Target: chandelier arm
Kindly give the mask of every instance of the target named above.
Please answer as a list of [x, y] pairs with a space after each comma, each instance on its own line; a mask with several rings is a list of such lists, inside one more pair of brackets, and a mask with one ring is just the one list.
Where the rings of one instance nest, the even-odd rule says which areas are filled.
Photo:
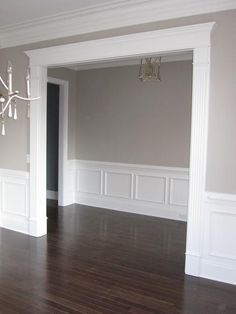
[[35, 100], [40, 99], [40, 97], [32, 98], [28, 98], [22, 97], [18, 95], [13, 95], [11, 96], [10, 96], [8, 100], [3, 108], [4, 109], [0, 112], [0, 116], [1, 115], [5, 112], [9, 105], [12, 99], [16, 98], [27, 101], [31, 101]]
[[0, 113], [0, 115], [4, 114], [4, 113], [8, 107], [11, 101], [15, 96], [16, 95], [11, 95], [13, 96], [10, 96], [8, 100]]
[[9, 90], [8, 87], [0, 75], [0, 80], [2, 84], [5, 88], [7, 90]]
[[40, 99], [40, 97], [30, 98], [28, 98], [22, 97], [18, 95], [14, 95], [13, 97], [18, 98], [18, 99], [28, 101], [32, 101]]

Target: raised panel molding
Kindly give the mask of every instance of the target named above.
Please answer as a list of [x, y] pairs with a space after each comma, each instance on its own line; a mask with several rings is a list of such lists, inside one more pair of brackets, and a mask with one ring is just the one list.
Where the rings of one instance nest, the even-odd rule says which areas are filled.
[[[220, 257], [226, 259], [234, 259], [236, 262], [236, 241], [231, 239], [236, 239], [236, 213], [221, 211], [210, 211], [210, 219], [209, 242], [209, 253], [211, 256]], [[226, 242], [230, 245], [225, 245]]]
[[25, 217], [27, 217], [28, 211], [28, 190], [27, 192], [28, 187], [25, 181], [26, 180], [12, 179], [12, 177], [9, 181], [9, 179], [5, 179], [3, 183], [3, 192], [2, 192], [4, 196], [3, 199], [3, 208], [2, 212], [5, 214], [18, 215]]
[[227, 282], [232, 284], [236, 284], [236, 243], [234, 239], [236, 238], [236, 231], [235, 227], [236, 223], [236, 195], [231, 194], [215, 193], [206, 192], [205, 195], [204, 208], [205, 214], [205, 227], [203, 251], [203, 256], [201, 262], [202, 263], [200, 276], [211, 279]]
[[105, 196], [114, 197], [120, 198], [131, 199], [132, 195], [132, 174], [127, 173], [115, 172], [107, 171], [106, 170], [104, 180], [105, 178], [104, 185], [104, 194]]
[[170, 178], [170, 182], [169, 184], [170, 188], [169, 197], [169, 203], [170, 205], [183, 206], [187, 206], [188, 204], [188, 196], [189, 184], [188, 180], [187, 180], [183, 178]]
[[101, 192], [101, 172], [100, 170], [90, 169], [79, 168], [77, 171], [77, 177], [76, 175], [77, 183], [77, 192], [84, 193], [95, 194], [99, 195]]
[[1, 227], [24, 233], [29, 233], [29, 220], [28, 222], [29, 214], [29, 173], [25, 172], [5, 169], [0, 169], [0, 223]]
[[135, 200], [137, 200], [151, 202], [162, 204], [165, 204], [166, 194], [166, 181], [167, 181], [166, 177], [153, 176], [149, 175], [136, 175], [136, 183], [135, 196]]
[[[105, 162], [78, 160], [72, 160], [67, 162], [69, 163], [68, 169], [74, 169], [77, 183], [75, 194], [75, 202], [82, 204], [135, 213], [185, 221], [187, 216], [187, 208], [188, 196], [185, 191], [181, 191], [183, 185], [181, 180], [188, 182], [188, 169], [183, 168], [165, 167], [131, 164]], [[168, 197], [170, 193], [170, 181], [179, 178], [172, 187], [172, 192], [175, 196], [179, 192], [182, 198], [182, 204], [176, 204], [169, 202]]]

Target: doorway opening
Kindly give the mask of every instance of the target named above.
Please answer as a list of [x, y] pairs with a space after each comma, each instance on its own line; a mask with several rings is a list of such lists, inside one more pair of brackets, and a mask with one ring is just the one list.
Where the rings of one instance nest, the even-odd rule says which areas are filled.
[[[74, 196], [70, 201], [80, 211], [87, 208], [82, 206], [97, 207], [144, 215], [181, 221], [169, 223], [163, 220], [163, 224], [167, 228], [164, 232], [168, 235], [169, 258], [175, 246], [176, 252], [175, 258], [184, 261], [184, 255], [183, 249], [185, 242], [185, 236], [188, 207], [189, 169], [190, 149], [192, 92], [192, 53], [176, 54], [162, 55], [161, 74], [161, 82], [155, 81], [141, 82], [138, 78], [140, 58], [125, 60], [82, 65], [77, 64], [48, 69], [49, 76], [71, 77], [71, 83], [75, 89], [73, 101], [76, 110], [74, 116], [70, 115], [69, 122], [70, 127], [75, 133], [73, 137], [69, 139], [69, 149], [76, 147], [74, 155], [67, 159], [68, 169], [72, 169], [72, 175], [75, 179]], [[177, 238], [181, 244], [181, 249], [177, 250], [178, 244]]]
[[46, 198], [48, 199], [57, 200], [58, 205], [63, 207], [66, 197], [65, 187], [67, 158], [68, 136], [68, 109], [69, 81], [48, 76], [47, 79], [47, 165], [47, 175], [46, 179], [47, 185], [47, 189]]
[[26, 52], [30, 59], [32, 78], [32, 96], [42, 95], [41, 100], [35, 102], [31, 109], [30, 138], [31, 167], [30, 172], [30, 214], [33, 219], [30, 228], [30, 233], [39, 236], [46, 234], [46, 160], [45, 156], [46, 146], [46, 93], [47, 67], [67, 64], [93, 62], [126, 58], [133, 56], [141, 56], [180, 51], [193, 51], [193, 79], [191, 143], [190, 164], [190, 188], [188, 210], [187, 238], [185, 272], [197, 276], [201, 276], [201, 269], [203, 249], [204, 226], [204, 208], [203, 204], [205, 192], [206, 166], [208, 123], [210, 67], [210, 36], [214, 23], [179, 27], [123, 36], [65, 45]]
[[47, 200], [58, 200], [58, 178], [59, 164], [58, 160], [59, 150], [59, 89], [60, 89], [59, 85], [53, 84], [48, 82], [47, 85]]

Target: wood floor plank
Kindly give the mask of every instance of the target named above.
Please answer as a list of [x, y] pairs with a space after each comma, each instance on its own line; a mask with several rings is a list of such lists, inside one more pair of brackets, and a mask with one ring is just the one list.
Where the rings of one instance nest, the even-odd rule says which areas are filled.
[[186, 229], [186, 223], [175, 221], [125, 213], [78, 205], [73, 205], [62, 208], [58, 207], [54, 201], [49, 201], [48, 206], [48, 235], [41, 238], [35, 238], [0, 228], [0, 314], [23, 313], [47, 313], [54, 314], [58, 313], [107, 314], [159, 314], [236, 314], [236, 287], [208, 280], [186, 276], [184, 272]]

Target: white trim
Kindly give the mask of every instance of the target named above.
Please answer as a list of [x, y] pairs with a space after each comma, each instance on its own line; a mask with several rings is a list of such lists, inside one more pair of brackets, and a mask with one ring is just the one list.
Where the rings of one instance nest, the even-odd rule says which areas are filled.
[[186, 254], [186, 273], [200, 277], [200, 264], [196, 268], [188, 257], [191, 253], [201, 256], [203, 248], [203, 234], [206, 230], [204, 223], [205, 214], [204, 209], [207, 146], [208, 128], [209, 91], [210, 73], [210, 36], [214, 23], [203, 24], [172, 28], [155, 31], [77, 43], [35, 50], [26, 52], [30, 59], [32, 78], [31, 90], [32, 97], [41, 95], [41, 99], [32, 104], [30, 129], [30, 154], [31, 158], [30, 181], [30, 210], [31, 218], [35, 219], [39, 229], [38, 235], [46, 234], [45, 218], [46, 214], [46, 174], [46, 130], [46, 86], [47, 76], [46, 67], [66, 64], [92, 62], [131, 57], [147, 54], [155, 54], [164, 52], [193, 50], [193, 68], [192, 113], [191, 136], [189, 204]]
[[58, 200], [58, 192], [56, 191], [47, 190], [47, 199], [54, 200]]
[[30, 233], [37, 237], [43, 236], [47, 233], [46, 214], [46, 136], [47, 118], [46, 114], [47, 100], [47, 69], [44, 67], [31, 67], [31, 90], [33, 94], [36, 93], [41, 96], [41, 99], [31, 102], [30, 123], [30, 205], [29, 220], [34, 222], [30, 228]]
[[173, 172], [177, 173], [181, 172], [187, 175], [189, 174], [189, 168], [177, 167], [156, 166], [156, 165], [137, 164], [127, 163], [114, 162], [100, 161], [86, 160], [78, 159], [68, 160], [70, 167], [75, 169], [76, 168], [82, 164], [86, 166], [87, 167], [105, 168], [107, 167], [115, 169], [119, 169], [123, 170], [124, 168], [130, 171], [132, 168], [132, 172], [134, 170], [138, 171], [141, 167], [142, 171], [143, 169], [155, 171], [167, 173], [169, 172], [173, 173]]
[[207, 192], [206, 195], [206, 201], [209, 202], [213, 202], [215, 203], [220, 202], [221, 204], [222, 200], [224, 203], [231, 203], [235, 205], [236, 205], [236, 195], [234, 194], [217, 193], [215, 192]]
[[66, 189], [66, 174], [67, 176], [66, 170], [68, 150], [68, 107], [69, 87], [69, 83], [68, 81], [51, 77], [47, 77], [47, 82], [59, 85], [59, 146], [58, 157], [59, 155], [58, 162], [58, 203], [60, 207], [66, 205], [65, 201]]
[[14, 46], [41, 41], [49, 40], [105, 30], [130, 26], [159, 21], [215, 12], [227, 10], [231, 10], [236, 8], [236, 4], [234, 0], [190, 0], [186, 1], [164, 0], [125, 0], [116, 0], [97, 5], [49, 16], [36, 19], [0, 28], [0, 44], [2, 48]]
[[202, 259], [201, 264], [202, 264], [201, 268], [201, 272], [200, 276], [204, 278], [208, 278], [208, 279], [220, 281], [236, 285], [236, 269], [235, 264], [233, 265], [229, 265], [226, 263], [210, 261], [206, 259]]
[[[80, 160], [68, 160], [68, 169], [73, 169], [76, 178], [75, 193], [75, 201], [76, 203], [133, 213], [178, 220], [186, 221], [187, 216], [188, 190], [189, 170], [185, 168], [163, 167], [118, 163]], [[177, 204], [171, 203], [171, 198], [179, 192], [183, 195], [182, 204]], [[181, 181], [177, 181], [175, 186], [170, 189], [171, 178], [179, 180], [185, 180], [188, 185], [182, 186]]]
[[12, 170], [8, 169], [0, 169], [0, 226], [4, 228], [28, 234], [29, 232], [28, 226], [29, 206], [29, 174], [28, 172]]
[[[114, 37], [62, 45], [33, 50], [24, 51], [30, 58], [30, 62], [31, 66], [47, 67], [49, 65], [54, 66], [67, 65], [77, 63], [87, 63], [104, 61], [105, 60], [110, 61], [115, 59], [119, 60], [128, 58], [155, 54], [177, 52], [175, 51], [184, 52], [203, 47], [203, 52], [205, 47], [209, 48], [210, 42], [210, 34], [212, 29], [215, 24], [213, 21], [208, 23], [198, 24], [152, 31]], [[201, 62], [205, 63], [204, 62], [204, 55]], [[198, 54], [196, 58], [201, 58]], [[175, 40], [178, 36], [178, 41]], [[199, 61], [195, 60], [196, 64]]]
[[186, 221], [186, 216], [185, 212], [176, 211], [169, 207], [165, 207], [162, 205], [158, 205], [151, 203], [147, 205], [147, 202], [139, 203], [131, 202], [127, 199], [118, 199], [114, 202], [114, 198], [107, 198], [103, 197], [101, 198], [97, 198], [85, 196], [80, 196], [77, 198], [75, 203], [90, 206], [109, 209], [119, 211], [131, 213], [136, 214], [162, 218], [180, 221]]
[[16, 170], [10, 169], [8, 169], [0, 168], [0, 176], [8, 177], [12, 177], [17, 178], [15, 177], [22, 178], [28, 179], [29, 177], [29, 172]]
[[215, 193], [206, 192], [204, 205], [205, 219], [204, 223], [205, 227], [201, 260], [200, 259], [201, 267], [200, 276], [202, 277], [234, 284], [236, 284], [236, 243], [234, 240], [236, 236], [236, 230], [235, 226], [236, 222], [236, 195], [231, 194]]

